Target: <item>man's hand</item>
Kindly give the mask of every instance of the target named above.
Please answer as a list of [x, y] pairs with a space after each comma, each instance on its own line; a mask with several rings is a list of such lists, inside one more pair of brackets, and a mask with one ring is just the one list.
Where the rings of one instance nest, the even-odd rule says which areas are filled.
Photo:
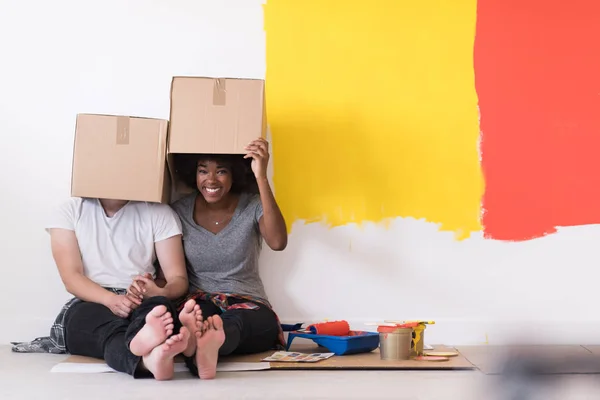
[[119, 295], [112, 293], [104, 305], [108, 308], [116, 315], [122, 318], [128, 318], [132, 311], [133, 310], [138, 307], [142, 302], [138, 299], [133, 299], [125, 295]]

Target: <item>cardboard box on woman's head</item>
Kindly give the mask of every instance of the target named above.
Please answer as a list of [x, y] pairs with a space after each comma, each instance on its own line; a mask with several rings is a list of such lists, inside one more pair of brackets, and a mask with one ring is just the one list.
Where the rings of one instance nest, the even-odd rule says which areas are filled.
[[71, 189], [71, 196], [165, 203], [169, 203], [171, 190], [171, 181], [166, 162], [166, 156], [168, 121], [159, 119], [109, 115], [87, 114], [78, 114], [77, 118], [73, 156]]
[[[176, 162], [178, 154], [181, 161], [189, 158], [182, 155], [205, 154], [215, 154], [242, 155], [246, 154], [244, 147], [253, 140], [266, 135], [265, 81], [256, 79], [244, 79], [197, 77], [173, 77], [171, 91], [170, 123], [168, 145], [168, 162], [173, 182], [173, 198], [196, 189], [182, 183], [177, 174], [177, 167], [186, 163]], [[249, 166], [250, 160], [246, 160], [246, 165]]]

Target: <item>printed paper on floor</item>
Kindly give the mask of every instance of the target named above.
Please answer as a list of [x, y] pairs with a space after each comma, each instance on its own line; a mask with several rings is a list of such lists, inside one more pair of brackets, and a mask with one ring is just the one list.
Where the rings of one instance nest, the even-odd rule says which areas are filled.
[[312, 363], [327, 359], [333, 356], [335, 353], [315, 353], [309, 354], [294, 352], [289, 352], [279, 351], [261, 361], [278, 362], [307, 362]]

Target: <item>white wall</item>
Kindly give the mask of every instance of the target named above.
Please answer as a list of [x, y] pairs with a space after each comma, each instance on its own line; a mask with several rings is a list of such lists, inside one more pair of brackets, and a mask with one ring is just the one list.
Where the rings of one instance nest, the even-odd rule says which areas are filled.
[[[71, 157], [76, 112], [110, 113], [168, 118], [170, 78], [175, 74], [264, 78], [265, 69], [265, 49], [261, 0], [136, 0], [73, 1], [65, 0], [0, 0], [0, 131], [3, 152], [0, 158], [0, 224], [1, 267], [0, 294], [1, 327], [0, 343], [46, 335], [52, 320], [67, 298], [50, 255], [48, 238], [42, 224], [51, 209], [69, 196]], [[284, 322], [345, 318], [361, 329], [363, 322], [384, 319], [426, 318], [438, 321], [427, 332], [427, 342], [460, 343], [497, 343], [516, 328], [521, 332], [544, 334], [550, 339], [565, 342], [600, 343], [600, 317], [597, 312], [598, 250], [599, 226], [564, 228], [554, 235], [525, 243], [506, 243], [483, 240], [480, 235], [458, 243], [450, 233], [439, 232], [436, 225], [408, 218], [397, 218], [388, 229], [380, 225], [348, 226], [330, 230], [319, 224], [294, 223], [289, 248], [283, 253], [264, 252], [262, 259], [262, 275], [270, 297]]]

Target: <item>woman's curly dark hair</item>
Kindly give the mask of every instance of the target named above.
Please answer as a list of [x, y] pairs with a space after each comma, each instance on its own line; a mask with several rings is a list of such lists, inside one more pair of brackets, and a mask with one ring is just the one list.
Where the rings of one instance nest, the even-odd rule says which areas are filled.
[[191, 188], [197, 190], [196, 175], [197, 177], [197, 165], [200, 160], [213, 161], [226, 166], [230, 169], [232, 176], [232, 183], [231, 192], [238, 194], [244, 192], [254, 194], [258, 194], [258, 186], [254, 175], [250, 166], [251, 158], [245, 159], [243, 155], [225, 154], [176, 154], [174, 157], [175, 171], [175, 175], [184, 183]]

